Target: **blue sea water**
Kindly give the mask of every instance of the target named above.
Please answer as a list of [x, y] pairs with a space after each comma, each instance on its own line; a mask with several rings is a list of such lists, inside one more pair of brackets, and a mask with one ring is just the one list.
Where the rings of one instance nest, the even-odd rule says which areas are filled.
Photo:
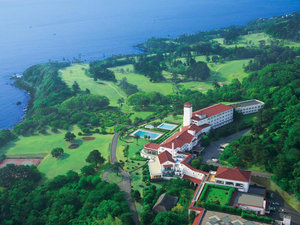
[[[13, 87], [9, 78], [16, 73], [21, 73], [27, 68], [32, 65], [50, 60], [61, 60], [65, 58], [71, 59], [80, 55], [83, 60], [90, 60], [99, 59], [115, 54], [125, 54], [138, 52], [132, 46], [142, 42], [151, 37], [173, 37], [185, 33], [192, 33], [202, 30], [224, 27], [231, 25], [241, 25], [259, 17], [267, 17], [294, 12], [300, 9], [300, 0], [294, 0], [156, 0], [83, 0], [0, 0], [0, 129], [7, 128], [12, 128], [14, 124], [20, 121], [24, 113], [23, 109], [26, 105], [28, 98], [26, 93]], [[22, 105], [17, 106], [16, 101], [21, 101]]]

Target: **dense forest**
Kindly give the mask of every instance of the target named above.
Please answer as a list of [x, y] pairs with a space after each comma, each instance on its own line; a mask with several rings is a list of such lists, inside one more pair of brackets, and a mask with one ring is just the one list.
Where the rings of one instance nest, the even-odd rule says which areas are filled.
[[133, 224], [132, 215], [122, 193], [116, 184], [110, 184], [101, 180], [98, 176], [84, 176], [72, 171], [69, 172], [65, 175], [61, 175], [56, 177], [39, 186], [42, 176], [35, 166], [18, 166], [10, 165], [0, 169], [0, 186], [4, 187], [4, 190], [0, 191], [0, 224], [7, 225], [17, 224], [21, 225], [25, 224], [32, 225], [57, 224], [59, 225], [74, 224], [93, 224], [108, 225], [112, 224], [125, 225], [129, 225]]

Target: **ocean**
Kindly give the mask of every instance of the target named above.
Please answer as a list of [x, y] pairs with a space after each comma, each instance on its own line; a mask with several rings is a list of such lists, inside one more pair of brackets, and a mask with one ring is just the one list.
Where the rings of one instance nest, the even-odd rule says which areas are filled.
[[[85, 61], [99, 59], [118, 54], [129, 54], [139, 52], [133, 46], [152, 37], [174, 37], [185, 33], [190, 34], [198, 31], [224, 27], [231, 25], [242, 25], [254, 19], [261, 17], [265, 18], [293, 12], [300, 10], [300, 0], [159, 0], [84, 0], [0, 0], [0, 129], [11, 128], [22, 119], [29, 97], [25, 92], [14, 87], [10, 78], [13, 74], [21, 74], [28, 66], [53, 60], [73, 59], [80, 57]], [[18, 100], [23, 104], [17, 105]]]

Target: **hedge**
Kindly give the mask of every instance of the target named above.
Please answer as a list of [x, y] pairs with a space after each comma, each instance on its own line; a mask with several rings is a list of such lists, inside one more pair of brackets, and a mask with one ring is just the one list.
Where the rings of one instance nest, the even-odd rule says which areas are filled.
[[274, 222], [274, 219], [269, 218], [264, 216], [258, 216], [254, 214], [248, 213], [243, 211], [241, 215], [241, 217], [245, 219], [257, 221], [262, 222], [268, 223], [270, 224]]
[[211, 210], [220, 212], [224, 212], [237, 215], [241, 215], [243, 211], [243, 209], [239, 208], [232, 207], [230, 206], [214, 204], [215, 203], [208, 203], [204, 202], [203, 204], [202, 202], [202, 207], [208, 210]]

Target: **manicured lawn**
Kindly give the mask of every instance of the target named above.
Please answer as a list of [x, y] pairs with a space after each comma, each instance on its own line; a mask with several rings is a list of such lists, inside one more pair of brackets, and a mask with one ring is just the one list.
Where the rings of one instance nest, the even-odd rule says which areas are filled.
[[265, 33], [253, 33], [255, 34], [242, 35], [240, 36], [235, 44], [228, 45], [224, 45], [223, 43], [224, 39], [222, 38], [217, 38], [212, 40], [216, 41], [222, 45], [223, 47], [232, 48], [236, 46], [239, 47], [251, 47], [258, 46], [260, 45], [260, 41], [265, 41], [266, 45], [270, 45], [272, 40], [279, 40], [282, 45], [286, 46], [299, 48], [300, 46], [300, 42], [296, 42], [285, 40], [279, 39], [275, 39]]
[[[46, 135], [40, 134], [28, 137], [20, 137], [15, 141], [10, 142], [9, 144], [4, 147], [0, 149], [0, 153], [8, 155], [36, 154], [41, 153], [48, 154], [41, 162], [38, 167], [40, 171], [46, 174], [46, 177], [51, 178], [57, 175], [64, 174], [70, 170], [79, 171], [81, 167], [87, 164], [85, 160], [88, 155], [92, 150], [97, 149], [101, 152], [102, 156], [108, 159], [110, 153], [109, 150], [109, 145], [112, 139], [112, 135], [106, 135], [94, 134], [95, 140], [87, 141], [83, 141], [82, 138], [77, 135], [79, 129], [75, 127], [73, 131], [77, 137], [76, 136], [76, 141], [80, 146], [76, 149], [68, 149], [69, 143], [64, 140], [64, 136], [66, 131], [61, 131], [58, 133], [54, 133], [50, 132]], [[54, 147], [63, 147], [65, 154], [61, 158], [57, 159], [52, 157], [50, 153]]]
[[215, 79], [220, 82], [225, 83], [229, 83], [234, 79], [239, 79], [240, 81], [248, 75], [243, 69], [243, 65], [247, 65], [250, 59], [247, 59], [243, 60], [235, 60], [226, 62], [223, 64], [217, 64], [212, 68], [210, 69], [215, 73], [211, 75], [211, 80]]
[[122, 181], [122, 177], [120, 173], [118, 173], [118, 175], [114, 172], [108, 174], [108, 179], [113, 183], [120, 183]]
[[80, 88], [84, 91], [84, 90], [88, 89], [90, 90], [92, 94], [101, 95], [108, 97], [110, 101], [110, 105], [114, 106], [118, 106], [117, 101], [121, 98], [126, 98], [126, 94], [113, 82], [98, 80], [95, 82], [92, 78], [87, 76], [85, 71], [88, 70], [89, 66], [88, 64], [74, 64], [62, 70], [60, 70], [61, 76], [64, 82], [70, 87], [73, 85], [74, 81], [78, 82]]
[[[159, 92], [164, 95], [167, 95], [173, 93], [173, 87], [172, 83], [168, 82], [155, 83], [151, 82], [150, 82], [149, 78], [145, 77], [144, 75], [135, 73], [134, 70], [133, 65], [128, 65], [116, 67], [110, 69], [115, 72], [116, 78], [118, 80], [120, 80], [126, 77], [128, 82], [137, 86], [139, 90], [147, 92], [151, 92], [154, 91]], [[122, 73], [121, 74], [121, 70], [122, 69], [126, 72]]]
[[200, 201], [202, 202], [206, 202], [217, 203], [217, 202], [221, 205], [228, 205], [230, 201], [234, 188], [227, 187], [223, 186], [216, 185], [206, 184], [200, 196]]

